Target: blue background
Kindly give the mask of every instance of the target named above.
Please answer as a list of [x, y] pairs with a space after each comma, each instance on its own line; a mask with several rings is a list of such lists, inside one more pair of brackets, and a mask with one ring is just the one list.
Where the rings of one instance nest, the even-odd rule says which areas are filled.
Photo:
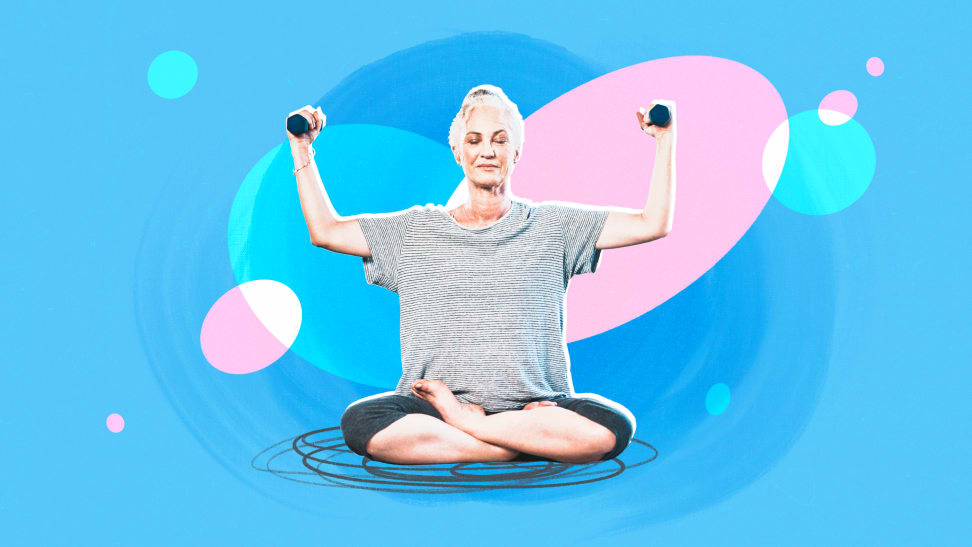
[[[0, 526], [13, 543], [263, 543], [352, 541], [421, 543], [564, 542], [769, 543], [956, 543], [970, 530], [959, 518], [969, 510], [968, 290], [962, 282], [968, 268], [967, 182], [969, 70], [959, 26], [969, 15], [959, 4], [789, 7], [782, 4], [721, 8], [683, 3], [663, 8], [606, 3], [515, 6], [498, 3], [370, 6], [343, 13], [334, 5], [234, 5], [232, 9], [211, 9], [192, 3], [138, 8], [127, 4], [14, 6], [1, 23], [4, 141], [2, 224], [6, 250], [2, 279], [5, 309], [0, 425], [4, 444]], [[317, 100], [358, 68], [417, 44], [478, 30], [504, 30], [551, 42], [607, 71], [663, 56], [710, 55], [733, 59], [759, 70], [777, 87], [790, 113], [811, 109], [832, 89], [851, 89], [861, 102], [855, 119], [869, 132], [877, 153], [877, 169], [871, 187], [855, 204], [834, 215], [807, 218], [772, 202], [754, 227], [717, 267], [729, 268], [749, 247], [804, 249], [807, 263], [781, 267], [766, 253], [754, 272], [785, 288], [794, 269], [827, 267], [833, 290], [821, 304], [831, 310], [826, 376], [811, 388], [815, 406], [781, 456], [732, 494], [684, 514], [652, 519], [592, 517], [583, 497], [562, 503], [510, 506], [482, 503], [429, 507], [356, 494], [313, 488], [299, 500], [270, 494], [227, 466], [186, 417], [154, 370], [138, 327], [135, 281], [148, 221], [173, 194], [191, 187], [235, 188], [260, 156], [282, 141], [281, 121], [288, 111]], [[160, 99], [147, 87], [146, 74], [151, 59], [170, 48], [189, 52], [200, 66], [195, 89], [177, 100]], [[103, 426], [111, 411], [124, 415], [127, 429], [115, 436]], [[876, 79], [862, 67], [870, 55], [883, 58], [887, 70]], [[800, 281], [791, 290], [812, 301], [818, 287]], [[212, 189], [204, 195], [220, 210], [228, 207], [224, 195]], [[700, 305], [720, 293], [693, 284]], [[721, 456], [736, 461], [748, 456], [743, 444]], [[184, 234], [172, 239], [190, 253], [195, 242]], [[625, 489], [632, 508], [650, 502]], [[583, 342], [571, 346], [572, 359], [584, 359]], [[355, 519], [340, 511], [349, 507], [369, 512]], [[786, 365], [788, 348], [769, 345]]]

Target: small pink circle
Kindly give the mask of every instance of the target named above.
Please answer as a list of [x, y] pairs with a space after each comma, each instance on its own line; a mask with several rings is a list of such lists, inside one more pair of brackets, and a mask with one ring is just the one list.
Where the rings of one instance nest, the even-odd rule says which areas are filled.
[[123, 430], [125, 424], [124, 420], [122, 416], [116, 413], [113, 413], [108, 416], [106, 421], [107, 427], [110, 431], [114, 433], [118, 433]]
[[881, 75], [884, 71], [884, 65], [883, 60], [878, 57], [872, 57], [867, 60], [866, 65], [866, 69], [869, 74], [876, 77]]

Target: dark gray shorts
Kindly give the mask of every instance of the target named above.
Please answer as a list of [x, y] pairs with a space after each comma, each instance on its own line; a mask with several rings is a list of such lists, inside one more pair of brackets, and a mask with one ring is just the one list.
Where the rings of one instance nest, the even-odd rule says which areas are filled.
[[[417, 397], [392, 394], [365, 400], [351, 405], [344, 412], [341, 419], [341, 429], [347, 446], [356, 454], [370, 457], [365, 450], [367, 443], [375, 434], [409, 413], [425, 414], [443, 420], [442, 416], [430, 403]], [[634, 425], [625, 414], [595, 399], [563, 397], [552, 400], [559, 406], [575, 412], [609, 429], [617, 437], [614, 449], [604, 456], [601, 460], [610, 460], [619, 455], [628, 445], [633, 437]], [[537, 461], [546, 459], [521, 452], [513, 461]]]

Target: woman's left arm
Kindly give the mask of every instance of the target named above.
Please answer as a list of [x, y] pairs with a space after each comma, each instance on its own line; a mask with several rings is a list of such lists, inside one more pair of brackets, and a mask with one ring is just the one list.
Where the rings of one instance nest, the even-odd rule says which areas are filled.
[[674, 216], [676, 127], [675, 102], [659, 100], [650, 104], [663, 104], [669, 108], [671, 117], [669, 124], [663, 127], [648, 124], [640, 112], [636, 113], [640, 125], [646, 133], [656, 138], [656, 151], [647, 202], [643, 210], [639, 212], [617, 208], [612, 208], [608, 215], [603, 229], [595, 245], [598, 250], [628, 246], [647, 242], [666, 236], [671, 230]]

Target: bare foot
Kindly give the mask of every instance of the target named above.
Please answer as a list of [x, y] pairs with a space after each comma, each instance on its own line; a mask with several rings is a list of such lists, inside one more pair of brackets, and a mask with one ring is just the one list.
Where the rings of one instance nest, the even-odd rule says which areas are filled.
[[524, 406], [521, 410], [531, 410], [543, 406], [557, 406], [557, 403], [553, 401], [534, 401]]
[[439, 380], [422, 379], [412, 384], [411, 389], [413, 394], [433, 405], [443, 417], [444, 421], [450, 425], [468, 433], [472, 430], [475, 423], [485, 417], [485, 410], [479, 405], [462, 403], [457, 400], [445, 383]]

